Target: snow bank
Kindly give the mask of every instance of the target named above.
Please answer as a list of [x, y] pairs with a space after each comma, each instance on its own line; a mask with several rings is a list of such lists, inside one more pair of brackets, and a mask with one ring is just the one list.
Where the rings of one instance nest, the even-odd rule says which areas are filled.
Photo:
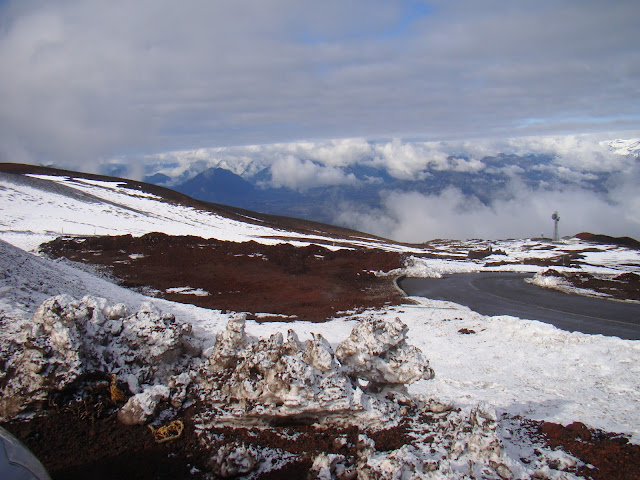
[[349, 337], [337, 346], [336, 356], [342, 364], [347, 375], [353, 378], [363, 379], [376, 385], [390, 384], [395, 385], [409, 384], [421, 379], [430, 379], [434, 377], [434, 373], [419, 349], [406, 343], [408, 328], [398, 317], [390, 321], [386, 321], [372, 317], [367, 317], [354, 327]]
[[[406, 384], [433, 384], [434, 373], [420, 349], [407, 343], [407, 339], [420, 337], [422, 345], [431, 345], [429, 353], [443, 339], [432, 330], [430, 335], [414, 320], [415, 334], [411, 338], [406, 323], [386, 314], [363, 316], [335, 349], [323, 335], [314, 333], [303, 343], [293, 330], [259, 339], [246, 333], [244, 315], [233, 315], [212, 346], [202, 353], [188, 325], [146, 303], [133, 313], [123, 304], [110, 305], [103, 299], [88, 296], [78, 300], [65, 295], [49, 298], [38, 308], [31, 322], [16, 323], [3, 334], [0, 349], [0, 361], [5, 367], [0, 374], [0, 415], [4, 421], [45, 400], [50, 393], [68, 386], [85, 373], [101, 370], [127, 382], [133, 394], [117, 414], [124, 424], [143, 424], [157, 419], [159, 404], [180, 408], [187, 401], [203, 402], [194, 420], [197, 437], [206, 445], [217, 427], [292, 424], [313, 424], [317, 427], [358, 426], [361, 432], [353, 455], [315, 453], [312, 470], [318, 478], [412, 479], [425, 478], [485, 478], [496, 479], [527, 478], [544, 474], [547, 479], [573, 479], [565, 470], [572, 461], [519, 436], [517, 417], [501, 418], [490, 404], [456, 405], [438, 395], [408, 394]], [[273, 448], [228, 443], [212, 453], [209, 464], [211, 470], [222, 476], [244, 475], [272, 469]], [[410, 439], [391, 451], [375, 444], [375, 431], [402, 426], [410, 431]], [[281, 452], [282, 463], [294, 459], [296, 454]], [[449, 344], [447, 359], [457, 369]], [[327, 332], [327, 325], [315, 325], [319, 329]], [[503, 377], [492, 371], [497, 382]], [[473, 374], [483, 380], [477, 369]]]
[[490, 405], [480, 405], [470, 411], [462, 412], [451, 412], [436, 418], [433, 425], [425, 427], [416, 433], [415, 441], [392, 451], [378, 452], [373, 441], [362, 435], [357, 464], [358, 478], [373, 480], [392, 478], [412, 479], [427, 478], [477, 478], [510, 479], [517, 473], [518, 477], [528, 477], [534, 471], [525, 467], [518, 459], [508, 457], [496, 432], [498, 425], [496, 413]]
[[[211, 349], [206, 354], [209, 360], [201, 369], [196, 390], [207, 408], [196, 417], [196, 432], [204, 445], [211, 442], [215, 428], [226, 426], [248, 427], [278, 425], [313, 424], [317, 427], [358, 426], [360, 431], [354, 456], [323, 452], [314, 455], [310, 478], [335, 479], [361, 478], [365, 479], [480, 478], [494, 479], [531, 478], [544, 471], [545, 478], [567, 480], [575, 477], [562, 470], [571, 462], [557, 462], [552, 451], [541, 445], [523, 455], [527, 447], [517, 435], [508, 436], [494, 408], [486, 403], [457, 409], [434, 398], [408, 395], [403, 382], [432, 379], [434, 374], [418, 348], [406, 344], [408, 329], [399, 319], [383, 320], [367, 316], [356, 324], [347, 339], [339, 343], [335, 355], [329, 343], [322, 335], [314, 334], [304, 344], [291, 329], [285, 338], [281, 332], [259, 339], [246, 334], [244, 316], [238, 315], [232, 318]], [[223, 477], [253, 473], [265, 468], [270, 459], [260, 448], [232, 444], [223, 446], [210, 458], [211, 469]], [[394, 429], [402, 423], [410, 432], [410, 438], [401, 447], [390, 450], [375, 444], [375, 431]], [[513, 420], [507, 426], [517, 433], [518, 423]], [[347, 446], [346, 437], [335, 439]]]
[[557, 290], [566, 293], [570, 293], [587, 296], [596, 297], [611, 297], [611, 295], [593, 290], [580, 288], [573, 285], [563, 277], [552, 274], [551, 275], [548, 270], [536, 273], [533, 278], [524, 281], [543, 288]]
[[605, 431], [630, 434], [634, 443], [640, 442], [640, 425], [636, 413], [640, 405], [640, 341], [624, 340], [618, 338], [564, 331], [549, 324], [507, 316], [486, 317], [454, 303], [412, 297], [417, 305], [404, 305], [379, 314], [384, 320], [399, 316], [409, 326], [411, 343], [429, 354], [430, 365], [438, 374], [429, 382], [418, 381], [410, 386], [409, 392], [452, 402], [458, 406], [472, 406], [482, 402], [490, 403], [502, 411], [527, 418], [555, 422], [565, 425], [577, 421]]
[[132, 393], [140, 393], [141, 385], [167, 382], [173, 374], [188, 365], [200, 351], [199, 343], [191, 335], [191, 325], [176, 321], [172, 314], [163, 314], [150, 303], [143, 304], [137, 312], [130, 313], [124, 304], [108, 305], [104, 299], [87, 296], [80, 301], [64, 294], [48, 299], [38, 308], [31, 321], [17, 322], [12, 329], [4, 334], [0, 346], [0, 362], [4, 367], [0, 373], [0, 419], [8, 419], [30, 406], [43, 402], [51, 391], [61, 390], [85, 373], [96, 371], [114, 375], [127, 382]]
[[[388, 322], [368, 318], [356, 325], [348, 339], [341, 343], [335, 353], [327, 340], [321, 334], [312, 334], [312, 338], [303, 343], [292, 329], [285, 339], [281, 332], [264, 339], [255, 339], [245, 333], [245, 316], [238, 315], [233, 317], [208, 354], [208, 366], [203, 369], [200, 380], [201, 394], [204, 400], [225, 413], [212, 420], [217, 423], [250, 423], [267, 424], [283, 418], [311, 421], [315, 423], [338, 423], [342, 420], [352, 423], [356, 418], [390, 422], [406, 396], [401, 390], [403, 385], [421, 379], [433, 379], [433, 372], [419, 350], [405, 343], [407, 327], [398, 319]], [[382, 389], [396, 393], [383, 396], [374, 394]]]

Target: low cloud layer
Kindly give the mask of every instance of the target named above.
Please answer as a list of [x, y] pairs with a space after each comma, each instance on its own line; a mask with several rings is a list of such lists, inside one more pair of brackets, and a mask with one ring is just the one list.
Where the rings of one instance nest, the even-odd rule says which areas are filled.
[[356, 184], [356, 177], [352, 174], [346, 174], [340, 169], [334, 166], [326, 166], [320, 165], [309, 160], [300, 159], [292, 155], [276, 159], [270, 166], [271, 176], [270, 186], [277, 187], [285, 187], [292, 190], [305, 191], [310, 188], [328, 186], [351, 184]]
[[[520, 155], [541, 154], [553, 156], [553, 165], [539, 168], [552, 168], [558, 172], [564, 170], [569, 177], [596, 172], [622, 171], [634, 162], [609, 143], [614, 137], [609, 134], [541, 136], [518, 137], [496, 140], [437, 141], [433, 142], [393, 140], [383, 141], [370, 141], [360, 138], [259, 145], [176, 151], [145, 156], [141, 161], [150, 166], [149, 174], [160, 172], [175, 178], [194, 175], [208, 167], [222, 167], [246, 178], [268, 167], [274, 173], [273, 186], [283, 186], [293, 189], [304, 189], [316, 186], [351, 184], [354, 179], [347, 174], [348, 167], [363, 166], [385, 170], [390, 176], [400, 180], [417, 179], [428, 171], [480, 172], [487, 167], [481, 160], [485, 157], [506, 154]], [[640, 131], [618, 132], [625, 137], [640, 137]], [[127, 166], [130, 158], [112, 160]]]
[[557, 210], [560, 216], [559, 231], [562, 236], [570, 235], [585, 231], [640, 238], [640, 217], [637, 213], [640, 206], [640, 194], [634, 191], [624, 190], [613, 193], [617, 201], [578, 189], [571, 189], [564, 191], [533, 191], [523, 188], [513, 197], [507, 200], [499, 200], [490, 205], [485, 205], [475, 198], [464, 195], [454, 186], [437, 195], [426, 195], [415, 192], [389, 192], [385, 198], [383, 208], [373, 210], [361, 205], [343, 205], [336, 219], [338, 223], [395, 240], [418, 243], [437, 238], [461, 239], [474, 238], [496, 239], [534, 237], [544, 234], [550, 238], [553, 234], [553, 222], [550, 216]]
[[[466, 0], [453, 2], [440, 0], [391, 2], [372, 0], [307, 2], [236, 0], [232, 2], [149, 0], [133, 2], [118, 0], [8, 0], [0, 3], [0, 56], [3, 68], [0, 85], [0, 160], [38, 162], [95, 171], [106, 158], [235, 145], [268, 144], [323, 138], [411, 138], [434, 139], [499, 138], [537, 134], [628, 130], [640, 127], [640, 53], [637, 48], [637, 0], [585, 0], [521, 2], [501, 0], [488, 3]], [[399, 164], [388, 164], [396, 176], [411, 175], [423, 159], [405, 145], [388, 145]], [[341, 145], [354, 155], [360, 155], [353, 145]], [[462, 163], [459, 168], [475, 168]]]
[[[558, 209], [561, 217], [560, 230], [562, 235], [572, 235], [582, 231], [640, 238], [640, 184], [639, 141], [615, 142], [602, 135], [571, 135], [567, 136], [532, 136], [499, 140], [428, 142], [410, 142], [398, 140], [375, 142], [358, 139], [350, 139], [171, 152], [145, 159], [152, 164], [169, 165], [164, 171], [172, 175], [182, 175], [196, 164], [201, 170], [209, 166], [222, 166], [248, 178], [258, 172], [271, 171], [264, 181], [266, 185], [305, 192], [314, 187], [337, 186], [343, 188], [357, 188], [363, 177], [356, 178], [351, 172], [361, 167], [371, 167], [371, 175], [387, 174], [392, 180], [428, 181], [429, 177], [443, 172], [464, 173], [468, 179], [476, 175], [498, 174], [507, 181], [483, 193], [483, 200], [462, 191], [459, 184], [444, 185], [436, 193], [430, 194], [394, 189], [393, 181], [385, 183], [379, 178], [371, 178], [371, 184], [380, 185], [380, 202], [376, 206], [350, 202], [332, 205], [334, 223], [402, 241], [421, 242], [435, 238], [498, 238], [552, 235], [553, 223], [550, 215]], [[519, 155], [519, 160], [505, 160], [494, 164], [486, 158], [500, 154]], [[533, 185], [526, 183], [527, 174], [539, 172], [546, 179]], [[640, 132], [626, 132], [631, 136], [640, 137]], [[533, 155], [530, 165], [522, 159]]]

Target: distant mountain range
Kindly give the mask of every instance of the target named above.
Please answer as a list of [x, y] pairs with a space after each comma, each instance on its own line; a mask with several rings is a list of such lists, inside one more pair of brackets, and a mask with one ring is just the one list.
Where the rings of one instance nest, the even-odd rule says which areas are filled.
[[[577, 183], [593, 191], [604, 191], [612, 172], [592, 172], [579, 178], [567, 178], [566, 173], [553, 166], [554, 159], [551, 155], [533, 154], [524, 156], [500, 154], [496, 156], [487, 156], [480, 160], [482, 167], [471, 170], [457, 169], [455, 163], [461, 161], [461, 157], [449, 157], [450, 169], [428, 168], [412, 179], [401, 179], [391, 176], [386, 169], [360, 164], [352, 165], [342, 169], [343, 176], [352, 180], [346, 183], [322, 186], [301, 190], [271, 186], [271, 172], [268, 166], [253, 175], [242, 176], [224, 168], [218, 167], [208, 168], [182, 183], [174, 184], [170, 187], [195, 199], [229, 205], [259, 212], [301, 218], [328, 223], [335, 221], [335, 209], [344, 204], [358, 205], [365, 204], [370, 208], [380, 207], [385, 192], [398, 191], [413, 191], [425, 194], [437, 194], [453, 186], [466, 195], [472, 195], [487, 205], [498, 195], [504, 195], [505, 186], [515, 180], [530, 188], [555, 187]], [[174, 179], [166, 175], [157, 173], [145, 178], [145, 182], [161, 185], [171, 185]]]
[[[372, 218], [385, 214], [389, 218], [397, 220], [397, 214], [389, 211], [389, 201], [399, 194], [416, 194], [414, 198], [433, 198], [453, 189], [473, 204], [490, 208], [520, 196], [558, 192], [580, 191], [598, 194], [606, 203], [619, 201], [610, 196], [611, 191], [622, 184], [633, 184], [640, 173], [640, 139], [598, 141], [584, 137], [541, 137], [494, 144], [448, 144], [440, 142], [410, 142], [396, 141], [378, 142], [355, 139], [299, 143], [216, 148], [169, 152], [147, 156], [140, 160], [144, 170], [143, 181], [176, 190], [196, 199], [223, 204], [269, 214], [289, 216], [361, 229], [370, 228], [355, 217], [360, 211]], [[127, 178], [131, 163], [125, 158], [102, 165], [102, 174]], [[384, 231], [385, 236], [393, 235], [392, 231]]]

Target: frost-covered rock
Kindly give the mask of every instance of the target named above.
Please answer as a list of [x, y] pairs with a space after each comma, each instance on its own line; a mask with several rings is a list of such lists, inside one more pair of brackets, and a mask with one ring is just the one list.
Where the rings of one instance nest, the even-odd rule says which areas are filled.
[[315, 458], [309, 473], [309, 478], [313, 478], [319, 480], [355, 480], [357, 477], [357, 471], [354, 465], [348, 465], [346, 457], [344, 455], [336, 454], [328, 454], [322, 453]]
[[191, 372], [184, 372], [169, 378], [168, 385], [173, 393], [170, 402], [174, 408], [180, 408], [186, 400], [187, 394], [187, 389], [192, 381]]
[[484, 403], [470, 410], [464, 411], [449, 411], [435, 415], [430, 423], [421, 423], [414, 431], [414, 438], [412, 442], [392, 451], [377, 451], [374, 441], [364, 435], [360, 435], [358, 447], [358, 478], [370, 480], [439, 478], [456, 479], [479, 478], [505, 480], [515, 477], [512, 469], [514, 465], [519, 467], [519, 478], [530, 478], [531, 471], [526, 470], [519, 461], [509, 457], [496, 433], [497, 417], [492, 407]]
[[390, 452], [380, 452], [373, 455], [364, 462], [358, 470], [358, 478], [365, 480], [417, 479], [424, 478], [424, 474], [428, 471], [429, 467], [417, 448], [410, 445], [405, 445], [398, 449]]
[[390, 321], [369, 317], [363, 320], [356, 325], [348, 338], [339, 344], [336, 350], [336, 356], [349, 376], [372, 382], [376, 385], [383, 385], [387, 384], [398, 385], [411, 383], [421, 379], [431, 379], [434, 375], [433, 371], [419, 349], [406, 343], [408, 328], [399, 318]]
[[219, 449], [216, 455], [210, 460], [210, 465], [214, 473], [223, 478], [229, 478], [249, 473], [255, 469], [257, 464], [257, 452], [253, 449], [242, 444], [229, 444]]
[[[200, 385], [204, 398], [226, 413], [218, 421], [255, 421], [266, 422], [284, 417], [310, 420], [321, 423], [329, 417], [335, 422], [341, 415], [353, 422], [356, 414], [368, 418], [391, 418], [401, 407], [401, 403], [412, 402], [404, 394], [389, 392], [385, 395], [364, 394], [357, 379], [374, 380], [392, 386], [401, 386], [403, 380], [410, 382], [420, 378], [431, 378], [433, 374], [419, 350], [405, 344], [406, 326], [398, 321], [388, 325], [384, 322], [369, 322], [378, 328], [366, 330], [367, 336], [355, 328], [347, 345], [356, 357], [364, 352], [368, 359], [368, 365], [376, 365], [374, 377], [364, 372], [365, 364], [352, 363], [345, 367], [335, 355], [331, 346], [321, 335], [313, 334], [310, 340], [302, 343], [291, 329], [285, 340], [281, 332], [259, 340], [247, 336], [244, 330], [244, 317], [236, 316], [230, 320], [224, 332], [219, 335], [208, 359], [208, 367], [201, 372]], [[355, 345], [360, 341], [368, 341], [371, 345]]]
[[2, 336], [0, 348], [0, 361], [4, 375], [0, 380], [0, 419], [9, 419], [29, 405], [36, 405], [45, 400], [51, 391], [63, 389], [83, 373], [97, 371], [113, 374], [126, 381], [133, 393], [138, 393], [138, 385], [164, 382], [175, 372], [190, 362], [199, 351], [197, 343], [192, 339], [190, 325], [177, 322], [172, 315], [164, 315], [149, 303], [142, 304], [138, 311], [130, 314], [123, 304], [109, 306], [105, 299], [88, 297], [78, 300], [66, 295], [60, 295], [46, 300], [36, 311], [31, 322], [25, 321]]
[[128, 399], [126, 403], [118, 412], [118, 420], [125, 425], [140, 425], [145, 423], [149, 418], [153, 416], [156, 410], [157, 406], [160, 402], [169, 398], [170, 392], [168, 387], [161, 385], [150, 387]]
[[248, 337], [245, 331], [245, 327], [246, 315], [238, 314], [232, 316], [228, 322], [226, 328], [218, 337], [215, 344], [214, 349], [210, 356], [209, 361], [212, 369], [221, 371], [227, 368], [231, 367], [247, 346], [251, 343], [253, 339]]
[[90, 314], [89, 309], [84, 305], [75, 303], [71, 297], [63, 295], [46, 300], [37, 310], [32, 322], [22, 322], [17, 329], [2, 336], [3, 341], [0, 347], [0, 362], [2, 366], [3, 376], [0, 389], [0, 419], [8, 419], [23, 410], [26, 404], [37, 404], [43, 402], [51, 390], [64, 388], [79, 376], [82, 370], [82, 363], [80, 352], [82, 342], [78, 324]]
[[353, 406], [354, 388], [346, 377], [341, 375], [329, 344], [319, 335], [304, 344], [299, 341], [295, 333], [290, 330], [286, 342], [280, 332], [265, 339], [249, 341], [244, 331], [244, 319], [234, 318], [229, 323], [225, 332], [219, 336], [209, 361], [210, 365], [204, 383], [208, 385], [209, 399], [216, 403], [227, 404], [230, 398], [240, 411], [239, 415], [270, 415], [283, 416], [307, 413], [326, 413], [338, 410], [346, 410]]

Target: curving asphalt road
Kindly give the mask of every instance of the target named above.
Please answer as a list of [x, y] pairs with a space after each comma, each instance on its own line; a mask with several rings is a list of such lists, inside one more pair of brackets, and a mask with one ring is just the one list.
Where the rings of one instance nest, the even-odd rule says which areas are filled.
[[426, 278], [403, 278], [397, 283], [409, 296], [420, 296], [438, 300], [445, 300], [468, 306], [473, 310], [485, 315], [509, 315], [546, 322], [568, 331], [577, 331], [590, 334], [600, 334], [634, 340], [640, 340], [640, 304], [627, 303], [569, 294], [541, 288], [527, 283], [523, 280], [533, 274], [502, 272], [481, 272], [475, 273], [447, 275], [440, 279]]

